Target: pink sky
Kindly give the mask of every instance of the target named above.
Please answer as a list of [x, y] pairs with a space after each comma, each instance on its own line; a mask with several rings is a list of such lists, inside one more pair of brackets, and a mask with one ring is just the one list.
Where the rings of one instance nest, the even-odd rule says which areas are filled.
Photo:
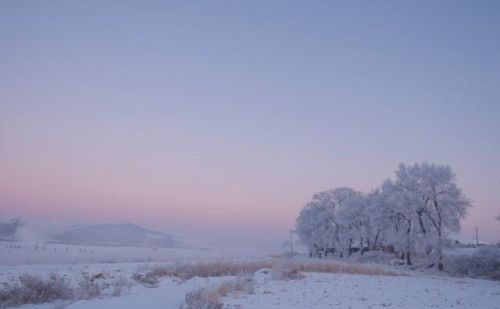
[[286, 239], [298, 213], [314, 192], [346, 185], [367, 192], [392, 176], [399, 163], [429, 162], [450, 165], [458, 176], [461, 189], [475, 202], [464, 225], [462, 238], [471, 239], [475, 225], [486, 240], [499, 240], [500, 224], [493, 218], [500, 213], [500, 41], [498, 35], [500, 20], [498, 3], [476, 4], [395, 3], [375, 6], [346, 2], [259, 4], [252, 2], [217, 3], [133, 2], [43, 2], [1, 1], [0, 10], [0, 220], [16, 216], [31, 220], [72, 223], [129, 221], [173, 233], [220, 231], [224, 236], [239, 232], [278, 242]]

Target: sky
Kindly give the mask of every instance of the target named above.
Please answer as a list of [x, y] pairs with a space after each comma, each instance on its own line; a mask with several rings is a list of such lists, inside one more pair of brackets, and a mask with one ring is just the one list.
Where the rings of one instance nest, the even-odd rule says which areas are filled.
[[40, 220], [56, 223], [132, 222], [175, 234], [271, 243], [286, 240], [300, 210], [314, 192], [346, 185], [367, 192], [393, 176], [399, 163], [429, 162], [450, 165], [458, 178], [458, 184], [474, 204], [463, 224], [462, 239], [472, 240], [474, 228], [478, 225], [481, 239], [492, 241], [500, 238], [500, 223], [493, 218], [500, 212], [500, 1], [80, 1], [40, 1], [4, 0], [0, 2], [0, 220], [18, 216], [29, 222]]

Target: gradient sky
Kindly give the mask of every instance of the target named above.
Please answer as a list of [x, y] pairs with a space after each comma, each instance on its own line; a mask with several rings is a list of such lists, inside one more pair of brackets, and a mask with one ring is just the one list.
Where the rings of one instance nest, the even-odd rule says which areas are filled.
[[499, 240], [500, 224], [493, 219], [500, 211], [500, 1], [192, 1], [4, 1], [0, 1], [0, 220], [13, 216], [70, 223], [131, 221], [162, 230], [178, 233], [246, 235], [271, 241], [285, 240], [302, 205], [317, 191], [345, 185], [367, 191], [381, 184], [384, 179], [393, 176], [398, 164], [426, 161], [451, 165], [465, 194], [475, 202], [463, 227], [463, 238], [470, 240], [474, 226], [480, 226], [481, 238]]

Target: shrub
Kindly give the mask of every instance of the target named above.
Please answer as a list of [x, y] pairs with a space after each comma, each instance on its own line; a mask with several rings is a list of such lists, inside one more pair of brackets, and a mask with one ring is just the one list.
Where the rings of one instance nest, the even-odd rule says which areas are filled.
[[120, 277], [114, 281], [111, 285], [112, 289], [111, 295], [116, 297], [121, 295], [124, 288], [129, 291], [132, 286], [132, 283], [128, 280], [122, 277]]
[[217, 291], [208, 289], [199, 289], [194, 291], [187, 293], [185, 297], [185, 304], [180, 308], [187, 309], [223, 309], [223, 304]]
[[473, 254], [469, 255], [464, 254], [460, 255], [449, 255], [445, 257], [445, 271], [455, 275], [464, 276], [488, 278], [500, 280], [500, 248], [493, 246], [487, 246], [477, 249]]
[[75, 290], [77, 298], [84, 299], [91, 299], [100, 296], [101, 291], [101, 287], [97, 281], [97, 279], [105, 278], [100, 273], [92, 276], [87, 273], [83, 273], [81, 277], [78, 280], [78, 289]]
[[278, 280], [292, 280], [301, 279], [305, 276], [300, 272], [303, 267], [297, 267], [300, 266], [296, 263], [289, 262], [285, 262], [283, 263], [278, 263], [273, 266], [272, 271], [272, 278]]
[[153, 272], [141, 273], [137, 272], [139, 273], [135, 273], [132, 275], [132, 279], [141, 284], [147, 287], [158, 287], [159, 283], [159, 276], [155, 275], [155, 273]]
[[230, 294], [249, 294], [254, 293], [254, 282], [252, 278], [248, 277], [237, 277], [235, 279], [223, 282], [217, 287], [217, 291], [220, 296], [226, 296]]
[[[120, 295], [124, 287], [130, 288], [130, 282], [123, 278], [119, 278], [111, 283], [105, 281], [110, 275], [102, 272], [94, 274], [84, 273], [77, 277], [73, 282], [66, 277], [55, 273], [50, 274], [46, 277], [38, 275], [27, 274], [27, 273], [20, 275], [16, 281], [10, 283], [6, 282], [0, 289], [0, 308], [26, 304], [36, 304], [61, 300], [68, 300], [91, 299], [101, 296], [102, 292], [111, 287], [110, 294], [114, 296]], [[64, 306], [64, 304], [58, 304]]]
[[41, 277], [28, 274], [23, 274], [18, 278], [18, 282], [11, 284], [6, 284], [3, 290], [0, 291], [0, 308], [31, 303], [34, 304], [48, 302], [56, 300], [62, 300], [71, 299], [73, 296], [73, 292], [69, 285], [69, 281], [63, 276], [53, 273], [46, 278]]
[[211, 287], [199, 289], [186, 294], [185, 299], [185, 303], [180, 307], [183, 309], [222, 309], [224, 305], [221, 298], [230, 294], [253, 293], [254, 291], [254, 283], [252, 278], [246, 277], [239, 277], [232, 280], [226, 281], [215, 287]]

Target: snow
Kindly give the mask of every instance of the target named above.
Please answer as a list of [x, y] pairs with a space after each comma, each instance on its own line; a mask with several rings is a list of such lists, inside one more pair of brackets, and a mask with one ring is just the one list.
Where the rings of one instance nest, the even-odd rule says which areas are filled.
[[210, 250], [179, 248], [136, 247], [118, 246], [101, 246], [81, 245], [53, 244], [22, 242], [0, 242], [0, 265], [4, 266], [46, 264], [66, 264], [99, 263], [140, 262], [171, 261], [177, 261], [189, 259], [196, 260], [207, 258], [211, 258], [222, 257], [222, 253]]
[[[353, 309], [378, 308], [455, 308], [500, 309], [500, 284], [494, 281], [436, 276], [425, 274], [414, 274], [407, 276], [374, 276], [343, 274], [307, 273], [304, 279], [296, 280], [276, 280], [272, 278], [270, 270], [260, 270], [254, 274], [255, 292], [251, 294], [232, 295], [222, 298], [226, 308], [272, 309], [309, 308], [313, 309], [330, 308], [349, 308]], [[125, 293], [118, 297], [107, 297], [90, 300], [84, 300], [64, 304], [70, 309], [159, 308], [178, 308], [183, 303], [185, 294], [198, 288], [213, 287], [234, 277], [204, 278], [197, 277], [186, 281], [167, 278], [156, 288], [148, 288], [138, 285], [134, 286], [129, 293]], [[113, 269], [126, 273], [131, 273], [137, 264], [116, 264]], [[23, 305], [21, 309], [52, 309], [57, 304]], [[86, 265], [95, 270], [107, 265]]]
[[450, 255], [455, 255], [453, 256], [462, 255], [470, 256], [476, 253], [481, 247], [473, 247], [469, 248], [456, 248], [445, 250], [445, 254]]
[[77, 302], [68, 307], [72, 309], [88, 309], [93, 308], [100, 309], [142, 308], [155, 309], [164, 309], [168, 308], [177, 309], [184, 302], [184, 295], [193, 290], [226, 280], [230, 277], [221, 277], [219, 278], [194, 278], [181, 283], [175, 281], [171, 279], [164, 280], [159, 288], [149, 288], [141, 287], [132, 291], [130, 295], [126, 295], [119, 297], [106, 298], [94, 300]]
[[[370, 308], [451, 308], [500, 309], [500, 284], [496, 281], [452, 277], [432, 272], [410, 272], [403, 276], [374, 276], [343, 274], [306, 273], [304, 279], [279, 281], [272, 278], [270, 270], [260, 270], [254, 274], [255, 292], [251, 294], [231, 295], [222, 298], [226, 308], [264, 309], [295, 308], [313, 309], [330, 308], [349, 308], [353, 309]], [[132, 281], [131, 277], [138, 270], [160, 264], [189, 260], [193, 261], [200, 260], [207, 261], [223, 257], [220, 252], [208, 250], [86, 246], [52, 244], [18, 243], [2, 242], [0, 246], [0, 284], [14, 280], [22, 273], [44, 275], [54, 272], [74, 280], [84, 273], [94, 274], [101, 272], [106, 273], [108, 282], [122, 278]], [[124, 289], [120, 296], [114, 298], [105, 292], [101, 298], [71, 302], [21, 306], [22, 309], [51, 309], [55, 307], [63, 307], [71, 309], [157, 308], [168, 309], [178, 308], [182, 304], [187, 293], [199, 288], [216, 286], [224, 281], [230, 280], [234, 277], [221, 277], [217, 278], [194, 278], [184, 281], [165, 277], [157, 288], [148, 288], [136, 283], [129, 289]]]
[[277, 281], [271, 279], [269, 275], [260, 273], [255, 276], [257, 282], [255, 294], [243, 296], [239, 298], [230, 297], [224, 299], [224, 303], [233, 306], [241, 305], [244, 309], [259, 308], [317, 308], [349, 308], [353, 309], [380, 308], [470, 308], [492, 309], [500, 308], [500, 286], [497, 282], [482, 280], [449, 278], [443, 277], [430, 277], [402, 276], [392, 277], [338, 274], [329, 274], [311, 273], [307, 274], [305, 279], [299, 280]]
[[[66, 308], [75, 309], [113, 309], [136, 308], [159, 309], [177, 309], [184, 301], [185, 294], [196, 289], [219, 283], [225, 280], [228, 280], [232, 277], [206, 278], [202, 278], [196, 277], [184, 282], [180, 282], [176, 280], [168, 279], [164, 280], [158, 288], [149, 288], [138, 286], [132, 289], [130, 293], [117, 297], [112, 297], [77, 301], [73, 303], [66, 303]], [[21, 309], [52, 309], [61, 302], [55, 304], [27, 305], [17, 307]]]
[[57, 306], [63, 304], [65, 308], [72, 309], [121, 309], [128, 308], [169, 309], [177, 309], [184, 301], [184, 297], [187, 293], [200, 288], [218, 284], [226, 280], [229, 280], [233, 277], [203, 278], [196, 277], [183, 282], [173, 279], [166, 279], [156, 288], [148, 288], [141, 286], [137, 286], [132, 289], [130, 293], [122, 295], [118, 297], [108, 297], [89, 300], [82, 300], [71, 303], [65, 303], [61, 302], [48, 304], [32, 305], [26, 305], [17, 307], [21, 309], [52, 309]]

